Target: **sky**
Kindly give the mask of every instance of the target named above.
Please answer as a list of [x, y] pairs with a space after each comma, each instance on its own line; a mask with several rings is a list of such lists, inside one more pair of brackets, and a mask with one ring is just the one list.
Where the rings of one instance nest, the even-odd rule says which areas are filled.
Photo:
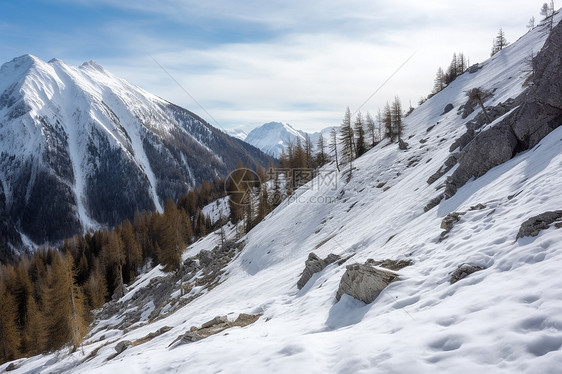
[[517, 0], [505, 1], [475, 0], [470, 1], [342, 0], [199, 1], [185, 0], [136, 1], [92, 0], [0, 0], [0, 64], [24, 54], [32, 54], [46, 61], [56, 57], [74, 66], [93, 59], [113, 74], [200, 115], [218, 128], [250, 128], [272, 121], [285, 122], [305, 131], [317, 131], [325, 127], [340, 124], [347, 106], [352, 112], [373, 113], [397, 96], [401, 99], [403, 107], [416, 106], [420, 98], [430, 93], [438, 66], [446, 69], [454, 52], [463, 52], [472, 63], [481, 62], [489, 57], [493, 39], [501, 26], [511, 43], [526, 32], [529, 19], [534, 16], [538, 21], [542, 1]]

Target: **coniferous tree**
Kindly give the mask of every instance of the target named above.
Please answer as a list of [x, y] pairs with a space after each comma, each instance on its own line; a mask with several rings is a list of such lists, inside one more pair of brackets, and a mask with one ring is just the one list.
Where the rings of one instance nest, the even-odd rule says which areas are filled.
[[398, 96], [396, 96], [394, 102], [392, 103], [391, 114], [391, 120], [392, 126], [391, 124], [392, 138], [396, 137], [399, 141], [401, 138], [402, 130], [403, 126], [402, 115], [402, 109], [400, 100]]
[[[159, 260], [162, 265], [164, 265], [164, 271], [171, 271], [179, 269], [181, 262], [181, 257], [183, 250], [186, 246], [185, 241], [185, 233], [180, 214], [175, 203], [170, 198], [166, 202], [164, 212], [164, 218], [160, 243], [160, 253]], [[202, 230], [206, 231], [204, 223], [203, 224]], [[199, 210], [199, 216], [203, 216], [202, 212]]]
[[529, 20], [528, 24], [526, 26], [528, 29], [528, 31], [532, 31], [530, 30], [534, 29], [535, 25], [535, 18], [533, 15]]
[[545, 20], [549, 30], [553, 30], [553, 22], [555, 10], [554, 2], [555, 1], [551, 0], [550, 3], [544, 3], [542, 7], [541, 8], [540, 13], [543, 17], [544, 15], [544, 20]]
[[16, 322], [17, 316], [17, 306], [14, 297], [8, 291], [4, 281], [0, 278], [0, 359], [0, 363], [12, 360], [18, 357], [19, 336]]
[[366, 116], [366, 121], [365, 119], [367, 130], [367, 135], [370, 141], [370, 148], [374, 147], [376, 143], [376, 134], [375, 123], [372, 117], [369, 112], [368, 112]]
[[90, 273], [90, 277], [89, 278], [84, 285], [84, 291], [88, 304], [91, 309], [97, 309], [103, 306], [106, 300], [108, 292], [107, 289], [107, 285], [105, 277], [98, 270], [94, 270], [96, 271]]
[[348, 181], [351, 177], [353, 167], [352, 162], [355, 157], [354, 132], [351, 123], [351, 114], [348, 106], [346, 110], [342, 124], [340, 129], [340, 133], [339, 142], [340, 140], [342, 158], [343, 162], [349, 165]]
[[394, 141], [393, 129], [392, 126], [393, 124], [392, 111], [389, 103], [387, 102], [384, 108], [382, 116], [382, 121], [384, 125], [385, 131], [385, 136], [389, 138], [391, 142]]
[[324, 141], [324, 137], [322, 133], [320, 133], [317, 144], [318, 151], [316, 157], [316, 164], [320, 167], [324, 165], [327, 161], [326, 149]]
[[312, 168], [314, 167], [313, 158], [313, 153], [312, 151], [313, 147], [312, 143], [308, 134], [306, 134], [305, 137], [304, 151], [305, 155], [305, 167], [308, 168]]
[[340, 170], [339, 165], [337, 143], [337, 135], [338, 133], [335, 127], [330, 131], [330, 138], [331, 140], [329, 144], [330, 151], [334, 156], [336, 167], [339, 172]]
[[139, 244], [136, 239], [134, 234], [133, 227], [130, 221], [127, 219], [123, 222], [123, 226], [121, 230], [121, 239], [123, 243], [124, 255], [125, 259], [123, 267], [123, 279], [124, 283], [129, 284], [135, 277], [139, 268], [142, 266], [142, 251]]
[[56, 350], [61, 348], [65, 345], [70, 342], [75, 350], [78, 347], [88, 328], [88, 314], [85, 305], [85, 300], [79, 287], [75, 284], [74, 280], [73, 263], [70, 255], [57, 255], [53, 260], [48, 276], [43, 298], [43, 309], [44, 313], [43, 317], [47, 334], [47, 349], [52, 350]]
[[354, 129], [356, 149], [356, 157], [360, 157], [362, 155], [366, 152], [365, 135], [365, 131], [364, 129], [362, 116], [360, 112], [358, 112], [354, 125]]
[[439, 67], [435, 78], [434, 83], [433, 93], [437, 93], [444, 89], [446, 87], [445, 76], [445, 75], [442, 68], [440, 67]]
[[506, 38], [502, 28], [500, 28], [498, 34], [494, 40], [492, 49], [491, 56], [495, 55], [496, 53], [500, 51], [508, 45], [509, 43]]

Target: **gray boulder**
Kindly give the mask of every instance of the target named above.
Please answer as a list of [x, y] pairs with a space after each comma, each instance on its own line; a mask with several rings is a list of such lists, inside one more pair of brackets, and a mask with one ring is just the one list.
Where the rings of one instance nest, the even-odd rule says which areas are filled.
[[479, 266], [467, 264], [461, 264], [452, 274], [450, 280], [450, 284], [454, 284], [460, 280], [465, 278], [469, 275], [476, 272], [484, 269], [485, 268]]
[[399, 149], [402, 150], [407, 150], [409, 146], [409, 144], [402, 139], [399, 139]]
[[477, 63], [472, 65], [467, 70], [469, 74], [471, 74], [475, 73], [484, 66], [481, 66]]
[[305, 268], [302, 273], [300, 278], [297, 283], [298, 290], [302, 289], [314, 274], [321, 271], [330, 264], [340, 260], [340, 256], [333, 254], [329, 254], [325, 259], [321, 259], [315, 254], [312, 251], [305, 262]]
[[124, 341], [120, 341], [115, 347], [115, 349], [118, 355], [119, 354], [123, 352], [123, 351], [132, 346], [132, 342], [128, 340], [122, 340]]
[[562, 210], [558, 210], [556, 211], [552, 211], [546, 212], [530, 218], [524, 222], [523, 222], [517, 235], [516, 239], [527, 236], [537, 236], [541, 230], [549, 229], [551, 223], [562, 220]]
[[335, 298], [339, 301], [342, 295], [347, 294], [368, 304], [374, 301], [385, 287], [397, 278], [397, 274], [389, 271], [381, 270], [365, 264], [353, 264], [348, 266], [340, 282], [338, 291]]
[[444, 110], [442, 114], [445, 114], [452, 110], [454, 108], [453, 104], [449, 103], [445, 106]]

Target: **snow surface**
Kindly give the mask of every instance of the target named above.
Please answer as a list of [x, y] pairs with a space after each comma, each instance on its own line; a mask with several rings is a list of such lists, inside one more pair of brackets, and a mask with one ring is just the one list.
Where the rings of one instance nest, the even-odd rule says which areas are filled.
[[[562, 126], [555, 130], [532, 149], [489, 171], [482, 177], [467, 183], [451, 198], [425, 214], [423, 209], [447, 176], [430, 185], [425, 182], [446, 161], [450, 144], [466, 130], [464, 124], [477, 113], [463, 121], [456, 111], [466, 100], [465, 92], [474, 86], [497, 91], [485, 105], [494, 105], [520, 94], [525, 76], [524, 61], [530, 50], [539, 50], [546, 37], [538, 27], [484, 63], [478, 73], [462, 75], [405, 119], [405, 135], [411, 149], [401, 152], [395, 144], [382, 143], [355, 162], [353, 176], [348, 184], [344, 175], [338, 175], [337, 186], [317, 180], [295, 192], [294, 198], [282, 204], [244, 238], [246, 247], [229, 266], [223, 283], [179, 310], [157, 321], [127, 332], [97, 332], [83, 349], [69, 355], [45, 355], [26, 359], [14, 373], [48, 372], [99, 373], [127, 372], [262, 373], [561, 373], [562, 363], [562, 229], [551, 228], [534, 237], [515, 240], [520, 224], [531, 216], [562, 207]], [[414, 264], [399, 271], [400, 280], [389, 285], [375, 301], [367, 305], [346, 295], [337, 303], [334, 297], [346, 266], [331, 265], [313, 277], [301, 291], [295, 286], [310, 251], [324, 258], [328, 254], [355, 255], [347, 264], [372, 259], [411, 259]], [[241, 312], [264, 314], [255, 324], [242, 328], [234, 328], [200, 341], [172, 348], [167, 348], [179, 335], [215, 316]], [[119, 340], [134, 340], [165, 326], [174, 328], [144, 344], [132, 347], [109, 361]], [[451, 285], [450, 274], [463, 262], [487, 268]], [[451, 211], [467, 211], [442, 242], [440, 221]], [[189, 249], [192, 253], [212, 245], [206, 238]], [[451, 102], [455, 109], [442, 116], [444, 106]], [[95, 358], [85, 359], [90, 352], [99, 348]], [[486, 206], [481, 210], [468, 210], [479, 203]], [[141, 277], [141, 283], [157, 273]]]

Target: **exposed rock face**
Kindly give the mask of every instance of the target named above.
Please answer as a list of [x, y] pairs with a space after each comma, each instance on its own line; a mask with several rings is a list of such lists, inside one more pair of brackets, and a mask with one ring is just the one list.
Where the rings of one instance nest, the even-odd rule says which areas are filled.
[[473, 273], [484, 269], [483, 267], [467, 264], [462, 264], [453, 272], [450, 279], [450, 283], [453, 284]]
[[501, 126], [496, 126], [481, 133], [476, 137], [472, 141], [461, 154], [458, 161], [459, 166], [447, 182], [447, 187], [444, 194], [448, 198], [454, 195], [459, 187], [463, 185], [471, 178], [477, 178], [485, 174], [488, 170], [509, 160], [513, 157], [513, 152], [518, 143], [516, 138], [509, 127]]
[[405, 267], [412, 265], [414, 263], [410, 260], [391, 260], [393, 259], [378, 260], [368, 259], [366, 262], [367, 265], [378, 266], [386, 268], [392, 270], [397, 271]]
[[452, 196], [459, 187], [463, 185], [472, 177], [480, 177], [492, 168], [512, 158], [517, 153], [531, 148], [538, 144], [546, 135], [562, 124], [562, 25], [558, 24], [551, 32], [542, 49], [532, 61], [534, 73], [531, 79], [532, 85], [514, 101], [519, 106], [494, 127], [479, 134], [466, 146], [459, 159], [459, 165], [448, 182], [447, 188], [445, 193], [446, 197]]
[[341, 258], [338, 256], [333, 254], [329, 254], [325, 259], [320, 259], [315, 253], [311, 252], [308, 258], [305, 262], [305, 268], [302, 273], [301, 278], [298, 280], [297, 285], [298, 289], [302, 289], [314, 274], [323, 270], [326, 266], [339, 260]]
[[337, 292], [336, 298], [338, 302], [343, 294], [347, 294], [368, 304], [374, 301], [385, 287], [397, 278], [397, 274], [389, 271], [381, 270], [365, 264], [353, 264], [348, 266], [340, 282], [339, 288]]
[[516, 239], [527, 236], [537, 236], [541, 230], [549, 229], [550, 224], [557, 221], [562, 221], [562, 210], [558, 210], [556, 211], [552, 211], [546, 212], [530, 218], [524, 222], [523, 222], [517, 235]]

